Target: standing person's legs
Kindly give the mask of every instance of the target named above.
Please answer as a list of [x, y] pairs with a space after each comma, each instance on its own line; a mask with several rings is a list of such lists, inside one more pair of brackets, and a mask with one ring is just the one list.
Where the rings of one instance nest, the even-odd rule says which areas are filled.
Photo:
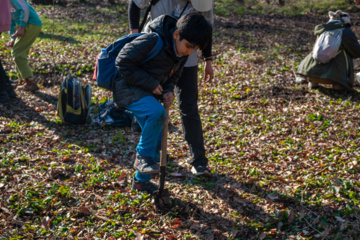
[[136, 149], [136, 158], [134, 166], [137, 170], [134, 178], [133, 187], [141, 191], [145, 191], [151, 193], [157, 189], [157, 186], [149, 181], [152, 175], [151, 174], [159, 172], [159, 168], [156, 163], [157, 159], [159, 142], [162, 131], [162, 128], [165, 122], [166, 114], [165, 110], [161, 103], [151, 96], [142, 98], [138, 101], [126, 106], [127, 109], [133, 112], [142, 130], [140, 139]]
[[[11, 98], [15, 98], [17, 97], [16, 93], [15, 93], [13, 88], [7, 75], [2, 65], [1, 60], [0, 63], [0, 88], [2, 93], [1, 96], [9, 95], [7, 96]], [[3, 93], [5, 92], [6, 94]], [[6, 97], [5, 98], [6, 100]]]
[[34, 25], [30, 24], [27, 24], [24, 35], [21, 37], [16, 38], [14, 45], [11, 52], [14, 59], [17, 72], [20, 80], [24, 79], [27, 85], [22, 89], [28, 91], [33, 91], [37, 90], [36, 82], [32, 80], [33, 75], [32, 70], [29, 65], [28, 58], [29, 51], [32, 45], [36, 39], [41, 30], [41, 26]]
[[10, 101], [10, 98], [6, 90], [6, 75], [5, 70], [4, 70], [2, 65], [0, 61], [0, 103], [2, 103]]
[[178, 101], [182, 123], [185, 139], [189, 146], [191, 155], [190, 164], [195, 167], [191, 170], [197, 175], [210, 174], [209, 170], [207, 169], [208, 161], [207, 157], [205, 155], [204, 141], [203, 136], [202, 125], [198, 110], [197, 99], [198, 101], [198, 77], [197, 73], [198, 71], [197, 66], [193, 67], [185, 67], [181, 76], [175, 88], [176, 93]]

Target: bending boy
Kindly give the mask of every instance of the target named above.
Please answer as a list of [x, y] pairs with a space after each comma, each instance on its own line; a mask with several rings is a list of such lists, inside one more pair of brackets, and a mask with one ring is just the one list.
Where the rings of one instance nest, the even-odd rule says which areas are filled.
[[195, 49], [204, 49], [211, 38], [212, 30], [211, 26], [204, 17], [198, 14], [190, 14], [184, 16], [178, 20], [166, 15], [162, 15], [154, 20], [149, 27], [163, 39], [164, 43], [164, 47], [159, 54], [147, 62], [140, 64], [155, 45], [158, 37], [155, 33], [150, 33], [142, 35], [125, 45], [117, 57], [116, 64], [119, 73], [115, 83], [114, 92], [114, 101], [118, 107], [124, 107], [133, 112], [142, 129], [141, 137], [136, 149], [136, 156], [134, 167], [137, 171], [134, 177], [132, 187], [141, 191], [145, 191], [151, 193], [159, 188], [150, 181], [152, 174], [160, 172], [157, 163], [159, 158], [161, 134], [166, 115], [165, 109], [157, 99], [162, 99], [164, 105], [170, 106], [173, 102], [174, 98], [173, 90], [175, 84], [181, 75], [185, 62]]
[[[188, 162], [192, 165], [191, 172], [198, 176], [210, 176], [210, 171], [208, 168], [208, 159], [205, 152], [202, 124], [198, 109], [198, 53], [194, 51], [185, 64], [182, 74], [175, 86], [175, 91], [178, 101], [178, 106], [180, 113], [184, 136], [190, 150], [191, 157]], [[178, 19], [181, 16], [195, 12], [200, 12], [212, 25], [214, 21], [213, 14], [213, 0], [151, 0], [130, 0], [128, 13], [131, 33], [137, 33], [139, 29], [140, 9], [152, 3], [151, 12], [151, 20], [163, 14], [170, 15]], [[212, 65], [212, 52], [211, 54], [212, 45], [210, 40], [208, 45], [202, 50], [202, 54], [205, 59], [204, 74], [204, 80], [211, 80], [214, 76]], [[149, 32], [147, 27], [145, 27], [145, 32]]]

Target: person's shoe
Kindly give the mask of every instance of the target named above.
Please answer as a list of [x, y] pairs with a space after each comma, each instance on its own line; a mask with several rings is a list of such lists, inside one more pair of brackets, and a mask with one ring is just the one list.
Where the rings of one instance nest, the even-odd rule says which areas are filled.
[[152, 194], [160, 188], [155, 184], [149, 180], [144, 182], [141, 182], [134, 177], [136, 176], [134, 176], [132, 184], [132, 188], [142, 192], [147, 192], [148, 194]]
[[211, 173], [209, 169], [204, 165], [199, 165], [197, 166], [193, 166], [191, 170], [192, 173], [196, 176], [211, 176]]
[[36, 82], [35, 79], [32, 78], [28, 78], [24, 80], [25, 82], [25, 84], [20, 86], [17, 88], [18, 90], [27, 91], [32, 91], [30, 92], [36, 91], [40, 88], [38, 87]]
[[15, 99], [13, 98], [17, 98], [17, 94], [16, 94], [12, 85], [10, 84], [8, 84], [6, 88], [6, 91], [9, 97]]
[[5, 90], [1, 90], [3, 91], [0, 91], [0, 103], [4, 103], [10, 101], [10, 98]]
[[302, 84], [307, 82], [307, 81], [306, 77], [299, 75], [297, 77], [296, 75], [295, 83], [298, 84]]
[[9, 80], [11, 84], [21, 84], [21, 80], [17, 79], [13, 79], [15, 80]]
[[140, 172], [144, 174], [155, 174], [159, 173], [159, 167], [156, 163], [151, 157], [147, 157], [136, 154], [136, 158], [134, 164], [134, 168]]
[[309, 90], [314, 89], [319, 87], [319, 84], [317, 83], [309, 82], [308, 85]]

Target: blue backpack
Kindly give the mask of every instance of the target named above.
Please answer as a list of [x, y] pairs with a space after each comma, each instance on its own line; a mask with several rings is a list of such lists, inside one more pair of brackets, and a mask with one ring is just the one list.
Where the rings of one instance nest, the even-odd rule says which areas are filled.
[[[118, 73], [115, 63], [116, 58], [121, 50], [125, 45], [133, 40], [138, 37], [145, 33], [138, 33], [136, 34], [126, 35], [120, 38], [110, 45], [105, 49], [101, 49], [101, 53], [98, 56], [96, 63], [94, 75], [93, 79], [97, 78], [96, 79], [98, 86], [112, 91], [115, 80]], [[156, 44], [153, 48], [149, 53], [146, 59], [141, 62], [140, 64], [144, 63], [156, 56], [163, 49], [164, 43], [161, 37], [156, 33], [158, 37], [158, 40]]]

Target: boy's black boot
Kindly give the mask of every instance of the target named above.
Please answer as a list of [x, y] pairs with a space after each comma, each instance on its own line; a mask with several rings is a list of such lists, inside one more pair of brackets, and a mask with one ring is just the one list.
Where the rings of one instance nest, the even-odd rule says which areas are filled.
[[132, 188], [142, 192], [147, 192], [149, 194], [154, 194], [152, 193], [156, 191], [160, 188], [158, 186], [149, 180], [144, 182], [142, 182], [136, 179], [135, 176], [133, 177]]
[[5, 90], [1, 90], [0, 93], [0, 103], [4, 103], [10, 101], [10, 97], [9, 96]]

